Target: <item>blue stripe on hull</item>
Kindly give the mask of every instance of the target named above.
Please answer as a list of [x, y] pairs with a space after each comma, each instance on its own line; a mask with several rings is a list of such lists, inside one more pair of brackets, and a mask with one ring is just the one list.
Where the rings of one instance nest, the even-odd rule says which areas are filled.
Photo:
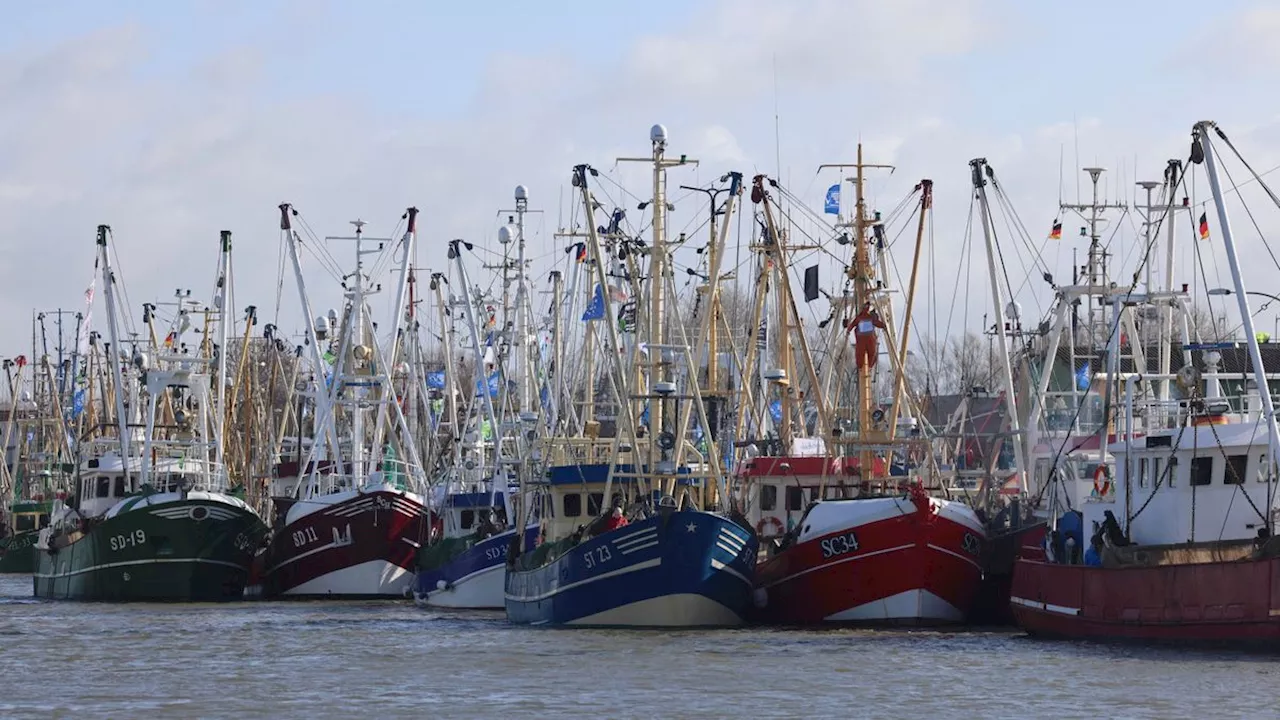
[[[435, 569], [419, 571], [415, 583], [415, 593], [417, 597], [425, 599], [441, 590], [441, 582], [446, 587], [450, 587], [493, 567], [504, 565], [515, 529], [511, 529], [486, 539], [472, 546], [447, 563]], [[530, 548], [535, 544], [539, 528], [535, 525], [525, 529], [524, 548]], [[485, 607], [502, 608], [502, 597], [494, 597], [491, 605]]]
[[728, 519], [707, 512], [681, 511], [652, 517], [582, 542], [549, 564], [532, 570], [508, 571], [506, 579], [506, 610], [511, 622], [531, 624], [668, 627], [740, 624], [751, 597], [757, 542], [753, 534]]

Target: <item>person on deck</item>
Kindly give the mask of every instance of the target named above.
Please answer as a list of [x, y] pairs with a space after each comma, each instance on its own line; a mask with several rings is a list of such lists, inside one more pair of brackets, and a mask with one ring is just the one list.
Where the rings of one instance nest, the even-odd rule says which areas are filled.
[[626, 526], [628, 522], [620, 507], [615, 506], [612, 511], [610, 518], [607, 520], [604, 531], [607, 532]]
[[878, 356], [878, 337], [876, 333], [877, 328], [883, 330], [886, 326], [870, 302], [866, 302], [860, 313], [854, 317], [850, 324], [855, 338], [855, 352], [856, 364], [859, 369], [875, 367]]

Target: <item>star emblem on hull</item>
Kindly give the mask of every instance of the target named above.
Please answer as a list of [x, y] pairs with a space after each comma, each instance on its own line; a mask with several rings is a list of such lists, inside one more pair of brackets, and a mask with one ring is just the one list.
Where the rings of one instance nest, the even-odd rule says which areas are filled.
[[689, 522], [686, 527], [687, 533], [694, 533], [697, 529], [697, 525], [693, 522]]

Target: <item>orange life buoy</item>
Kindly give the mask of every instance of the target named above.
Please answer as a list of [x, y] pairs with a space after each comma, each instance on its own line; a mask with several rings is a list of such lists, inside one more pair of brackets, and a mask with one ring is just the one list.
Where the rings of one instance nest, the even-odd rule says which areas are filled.
[[1112, 484], [1109, 475], [1108, 467], [1104, 464], [1099, 464], [1095, 471], [1093, 481], [1093, 488], [1096, 494], [1101, 497], [1108, 495], [1110, 493]]
[[[757, 536], [766, 537], [782, 535], [784, 533], [785, 527], [780, 519], [775, 516], [768, 516], [762, 518], [756, 525]], [[765, 528], [771, 528], [775, 531], [770, 535], [766, 535]]]

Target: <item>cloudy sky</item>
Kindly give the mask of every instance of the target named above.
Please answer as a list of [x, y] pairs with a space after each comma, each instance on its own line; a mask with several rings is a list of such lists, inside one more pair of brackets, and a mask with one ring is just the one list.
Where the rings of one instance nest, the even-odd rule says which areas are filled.
[[[406, 205], [422, 207], [419, 263], [441, 270], [444, 241], [461, 236], [490, 247], [515, 184], [526, 183], [543, 215], [534, 222], [533, 255], [557, 257], [551, 232], [567, 213], [569, 168], [588, 161], [644, 195], [643, 173], [613, 168], [615, 156], [647, 154], [649, 125], [659, 121], [669, 128], [672, 150], [702, 161], [671, 183], [706, 184], [728, 169], [779, 174], [794, 193], [820, 207], [824, 189], [839, 177], [815, 172], [819, 163], [849, 161], [860, 138], [869, 160], [898, 166], [869, 187], [878, 206], [893, 207], [922, 176], [936, 180], [934, 272], [951, 330], [978, 326], [990, 304], [984, 256], [974, 254], [964, 318], [947, 311], [965, 243], [970, 197], [968, 160], [988, 157], [1036, 245], [1043, 241], [1061, 199], [1075, 199], [1077, 165], [1105, 165], [1108, 198], [1132, 202], [1134, 179], [1158, 179], [1167, 158], [1185, 158], [1193, 121], [1217, 119], [1259, 172], [1280, 164], [1280, 99], [1273, 80], [1280, 61], [1280, 4], [1231, 0], [1031, 3], [1008, 0], [729, 0], [620, 2], [476, 3], [203, 0], [109, 1], [14, 4], [0, 29], [0, 213], [5, 261], [0, 279], [0, 355], [24, 351], [32, 309], [78, 308], [93, 270], [93, 231], [100, 222], [113, 226], [123, 277], [134, 303], [169, 297], [177, 286], [208, 295], [220, 229], [235, 231], [238, 301], [275, 307], [279, 243], [276, 204], [291, 201], [319, 234], [346, 234], [348, 220], [363, 217], [371, 235], [391, 233]], [[1250, 286], [1275, 291], [1280, 273], [1244, 217], [1235, 222], [1248, 258]], [[1178, 282], [1229, 283], [1214, 218], [1216, 259], [1202, 273], [1182, 264]], [[1049, 248], [1049, 264], [1067, 275], [1078, 222], [1067, 217], [1063, 241]], [[704, 199], [680, 203], [672, 225], [696, 228]], [[1254, 196], [1249, 200], [1264, 231], [1280, 213]], [[1119, 236], [1132, 236], [1141, 219], [1121, 218]], [[1195, 202], [1208, 197], [1203, 177], [1196, 177]], [[1179, 242], [1193, 248], [1188, 219]], [[1275, 307], [1258, 321], [1270, 330]]]

